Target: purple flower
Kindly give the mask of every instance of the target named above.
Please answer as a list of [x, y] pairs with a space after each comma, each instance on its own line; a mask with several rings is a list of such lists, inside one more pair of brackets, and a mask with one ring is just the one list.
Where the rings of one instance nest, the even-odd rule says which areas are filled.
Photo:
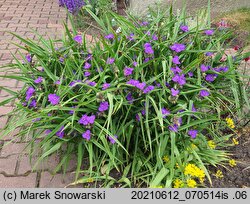
[[60, 57], [59, 60], [62, 64], [64, 61], [64, 57]]
[[56, 132], [56, 134], [59, 138], [63, 138], [64, 134], [64, 130], [63, 132], [64, 126], [63, 126], [58, 130], [60, 131]]
[[87, 62], [85, 62], [84, 69], [88, 69], [91, 68], [91, 64]]
[[61, 83], [60, 79], [59, 81], [58, 79], [55, 83], [56, 85], [60, 85]]
[[36, 107], [37, 104], [35, 99], [33, 99], [29, 105], [29, 107]]
[[72, 81], [69, 85], [70, 87], [74, 87], [76, 83], [79, 83], [83, 81], [81, 80], [76, 80]]
[[192, 110], [193, 112], [197, 112], [197, 110], [193, 104], [192, 106]]
[[181, 86], [186, 84], [186, 79], [184, 74], [180, 75], [176, 74], [172, 79], [172, 80], [180, 85], [181, 85]]
[[25, 57], [27, 61], [27, 62], [31, 63], [32, 59], [32, 58], [31, 54], [27, 54]]
[[172, 60], [173, 63], [176, 64], [181, 64], [179, 60], [179, 57], [178, 56], [174, 56]]
[[208, 56], [212, 56], [214, 54], [211, 52], [206, 52], [205, 55]]
[[92, 86], [96, 86], [96, 82], [92, 81], [88, 81], [88, 85], [94, 87]]
[[133, 41], [134, 39], [134, 35], [135, 37], [134, 33], [131, 33], [128, 37], [127, 35], [127, 39], [130, 41]]
[[217, 72], [227, 72], [229, 68], [227, 67], [220, 67], [212, 69]]
[[143, 90], [145, 88], [146, 84], [145, 82], [141, 82], [143, 83], [138, 83], [135, 85], [138, 89]]
[[109, 106], [109, 103], [105, 101], [106, 102], [101, 102], [99, 107], [98, 110], [98, 111], [103, 112], [107, 110], [108, 110]]
[[104, 83], [102, 86], [102, 90], [105, 90], [109, 88], [110, 86], [110, 84], [108, 83]]
[[82, 36], [81, 35], [77, 35], [73, 38], [74, 40], [75, 41], [80, 44], [84, 43], [83, 42]]
[[33, 87], [29, 87], [26, 92], [26, 101], [30, 101], [29, 100], [35, 92], [35, 89]]
[[141, 112], [141, 113], [144, 117], [146, 114], [146, 110], [144, 108]]
[[152, 89], [153, 91], [155, 87], [151, 85], [149, 86], [147, 86], [143, 91], [144, 94], [146, 94], [152, 91]]
[[59, 0], [59, 6], [61, 6], [67, 8], [70, 13], [75, 14], [85, 5], [85, 2], [82, 0]]
[[125, 67], [124, 71], [124, 75], [127, 76], [131, 75], [133, 72], [134, 68], [126, 67]]
[[48, 129], [49, 130], [45, 130], [45, 134], [47, 135], [51, 133], [52, 131]]
[[191, 136], [191, 138], [195, 139], [198, 133], [198, 131], [196, 130], [189, 130], [188, 133], [189, 136]]
[[202, 97], [206, 97], [210, 95], [209, 91], [205, 90], [201, 90], [199, 95]]
[[111, 33], [105, 36], [105, 39], [110, 39], [108, 40], [114, 39], [114, 34]]
[[115, 61], [115, 59], [113, 58], [108, 58], [106, 62], [108, 64], [113, 64]]
[[134, 68], [135, 67], [139, 64], [135, 61], [133, 63]]
[[173, 125], [168, 127], [169, 130], [173, 132], [178, 132], [178, 125], [176, 124]]
[[205, 72], [209, 70], [210, 68], [210, 66], [207, 66], [203, 64], [200, 66], [201, 72]]
[[87, 71], [85, 73], [84, 71], [84, 76], [87, 77], [91, 75], [91, 73]]
[[88, 141], [89, 141], [91, 137], [91, 133], [90, 130], [86, 130], [82, 135], [82, 137]]
[[203, 32], [208, 36], [212, 36], [214, 34], [214, 30], [207, 30]]
[[171, 88], [171, 95], [175, 97], [176, 96], [181, 92], [178, 90], [173, 89], [175, 88]]
[[[75, 111], [76, 110], [70, 110], [69, 113], [71, 115], [73, 115]], [[75, 109], [77, 107], [74, 106], [71, 108]]]
[[132, 93], [129, 93], [126, 98], [128, 102], [129, 100], [131, 102], [133, 100]]
[[166, 119], [166, 116], [170, 114], [170, 111], [165, 108], [162, 108], [161, 111], [164, 119], [165, 117]]
[[194, 75], [193, 72], [188, 72], [188, 76], [191, 77], [195, 76]]
[[141, 83], [137, 80], [131, 79], [127, 82], [128, 85], [132, 85], [135, 86], [139, 83]]
[[145, 31], [144, 33], [149, 36], [151, 35], [151, 32], [149, 31]]
[[[109, 138], [110, 143], [115, 144], [116, 142], [117, 141], [110, 136], [108, 136], [108, 140]], [[119, 137], [117, 135], [113, 135], [115, 136], [113, 137], [117, 139]]]
[[182, 71], [179, 67], [175, 66], [177, 67], [173, 67], [172, 66], [171, 71], [173, 71], [174, 74], [181, 73]]
[[140, 121], [140, 117], [139, 114], [136, 114], [135, 117], [137, 121]]
[[150, 43], [145, 43], [144, 46], [144, 52], [147, 54], [154, 54], [154, 49], [153, 51], [152, 47]]
[[54, 94], [49, 94], [48, 97], [48, 101], [53, 105], [57, 105], [60, 101], [60, 97], [58, 95]]
[[158, 39], [157, 35], [153, 34], [152, 39], [152, 40], [157, 41]]
[[82, 124], [86, 126], [87, 125], [93, 124], [95, 120], [95, 115], [88, 116], [87, 114], [86, 114], [82, 116], [78, 122], [80, 124]]
[[186, 25], [182, 25], [180, 26], [180, 30], [182, 30], [184, 32], [188, 32], [189, 30], [188, 26]]
[[207, 74], [205, 78], [206, 81], [211, 82], [212, 82], [216, 79], [217, 75], [215, 74]]
[[151, 59], [148, 57], [144, 59], [143, 63], [146, 63]]
[[170, 49], [178, 53], [185, 50], [186, 48], [184, 44], [180, 44], [176, 43], [174, 45], [170, 46]]
[[149, 25], [149, 22], [145, 21], [139, 24], [142, 26], [146, 26]]
[[43, 78], [42, 77], [38, 77], [35, 81], [34, 79], [34, 83], [38, 84], [42, 82], [43, 80]]

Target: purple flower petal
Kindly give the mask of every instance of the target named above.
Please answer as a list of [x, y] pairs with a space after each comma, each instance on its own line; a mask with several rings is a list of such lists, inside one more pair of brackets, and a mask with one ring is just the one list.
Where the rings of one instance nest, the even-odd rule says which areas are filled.
[[48, 97], [48, 101], [53, 105], [57, 105], [60, 101], [60, 97], [58, 95], [54, 94], [49, 94]]
[[151, 85], [147, 87], [143, 90], [144, 95], [145, 94], [146, 94], [152, 91], [152, 89], [153, 91], [155, 87]]
[[176, 96], [180, 93], [180, 91], [173, 88], [171, 88], [171, 95], [175, 97]]
[[205, 90], [201, 90], [199, 95], [202, 97], [206, 97], [210, 95], [209, 91]]
[[196, 130], [190, 130], [189, 129], [188, 134], [191, 138], [195, 139], [198, 133], [198, 131]]
[[205, 72], [209, 70], [210, 68], [210, 66], [207, 66], [203, 64], [200, 66], [201, 72]]
[[134, 69], [135, 68], [125, 67], [124, 72], [124, 76], [128, 76], [132, 74]]
[[214, 30], [207, 30], [203, 32], [208, 36], [212, 36], [214, 34]]
[[180, 26], [180, 30], [182, 30], [184, 32], [188, 32], [189, 30], [188, 26], [186, 25], [182, 25]]
[[[110, 143], [115, 144], [116, 142], [117, 141], [110, 136], [108, 136], [108, 140], [109, 138]], [[117, 139], [119, 137], [117, 135], [113, 135], [115, 136], [113, 137]]]
[[42, 82], [43, 80], [43, 78], [42, 77], [38, 77], [35, 81], [34, 79], [34, 83], [38, 84]]
[[178, 132], [178, 125], [176, 124], [173, 125], [168, 127], [169, 130], [173, 132]]
[[154, 54], [154, 49], [153, 51], [152, 47], [150, 43], [145, 43], [144, 46], [144, 52], [147, 54]]
[[85, 62], [84, 69], [88, 69], [91, 68], [91, 64], [87, 62]]
[[103, 112], [107, 110], [108, 110], [109, 106], [109, 103], [105, 101], [106, 102], [101, 102], [99, 107], [98, 110], [98, 111]]
[[186, 48], [187, 47], [183, 44], [180, 44], [177, 43], [173, 44], [171, 47], [170, 45], [170, 49], [178, 53], [185, 50]]
[[84, 43], [83, 42], [82, 36], [81, 35], [77, 35], [73, 38], [74, 40], [75, 41], [80, 44]]
[[170, 111], [165, 108], [162, 108], [161, 111], [164, 119], [165, 117], [166, 119], [166, 116], [170, 114]]
[[110, 39], [108, 40], [114, 39], [114, 34], [111, 33], [105, 36], [105, 39]]
[[82, 135], [82, 137], [88, 141], [91, 139], [91, 134], [90, 130], [86, 130]]
[[113, 64], [115, 61], [115, 59], [113, 58], [108, 58], [106, 62], [108, 64]]
[[104, 83], [102, 86], [102, 90], [105, 90], [109, 88], [110, 86], [110, 84], [108, 83]]
[[177, 64], [181, 64], [179, 60], [179, 57], [178, 56], [174, 56], [172, 60], [173, 63], [179, 65]]

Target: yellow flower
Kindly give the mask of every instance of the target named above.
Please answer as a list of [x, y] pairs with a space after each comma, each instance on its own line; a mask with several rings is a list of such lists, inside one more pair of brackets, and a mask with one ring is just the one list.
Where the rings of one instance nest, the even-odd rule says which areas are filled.
[[230, 128], [234, 129], [235, 128], [234, 121], [230, 118], [226, 118], [227, 126]]
[[173, 188], [179, 188], [183, 187], [183, 183], [180, 179], [176, 179], [173, 183], [174, 184]]
[[236, 161], [234, 159], [230, 159], [232, 160], [229, 160], [229, 165], [232, 167], [236, 166]]
[[187, 186], [191, 188], [193, 188], [197, 187], [197, 184], [195, 180], [193, 179], [188, 179], [187, 182]]
[[90, 183], [94, 182], [94, 179], [93, 178], [89, 178], [88, 177], [87, 182]]
[[217, 170], [216, 175], [215, 173], [216, 178], [223, 178], [224, 177], [222, 171], [221, 170]]
[[167, 163], [169, 160], [169, 158], [166, 154], [163, 158], [163, 161]]
[[232, 141], [233, 139], [233, 144], [236, 145], [238, 145], [240, 143], [236, 140], [238, 139], [233, 138]]
[[177, 163], [175, 164], [176, 168], [180, 168], [179, 164]]
[[195, 165], [193, 164], [189, 164], [185, 167], [184, 174], [184, 175], [189, 176], [187, 175], [194, 177], [199, 178], [200, 181], [203, 182], [205, 177], [205, 172], [201, 169]]
[[216, 145], [214, 141], [213, 140], [209, 140], [208, 142], [208, 146], [212, 149], [215, 149], [216, 147]]
[[196, 149], [198, 147], [196, 145], [192, 143], [191, 146], [192, 149]]
[[153, 188], [163, 188], [163, 186], [152, 186], [154, 187], [150, 187]]

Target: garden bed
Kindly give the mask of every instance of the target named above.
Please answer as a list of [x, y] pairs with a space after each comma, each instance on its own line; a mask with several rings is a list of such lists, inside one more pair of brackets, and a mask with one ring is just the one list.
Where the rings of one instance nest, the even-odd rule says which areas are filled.
[[[101, 31], [94, 44], [89, 45], [86, 41], [85, 35], [79, 34], [73, 25], [71, 30], [65, 25], [65, 37], [60, 41], [60, 45], [40, 39], [39, 43], [16, 36], [27, 45], [22, 48], [27, 52], [22, 61], [18, 60], [11, 67], [21, 69], [18, 74], [1, 76], [22, 81], [26, 84], [21, 91], [17, 93], [7, 89], [14, 97], [1, 103], [3, 105], [11, 100], [18, 99], [10, 121], [3, 131], [3, 137], [17, 127], [24, 127], [19, 135], [26, 135], [33, 132], [31, 144], [40, 139], [38, 144], [42, 150], [41, 160], [55, 153], [61, 154], [61, 160], [57, 168], [66, 171], [71, 156], [77, 155], [76, 184], [94, 183], [109, 187], [115, 185], [127, 187], [204, 187], [205, 184], [213, 182], [213, 170], [209, 166], [221, 166], [229, 164], [236, 169], [240, 167], [237, 161], [233, 160], [228, 153], [233, 142], [244, 154], [249, 140], [240, 139], [240, 145], [237, 144], [239, 138], [235, 137], [237, 116], [241, 115], [245, 103], [249, 109], [249, 96], [244, 83], [239, 67], [242, 62], [247, 60], [250, 53], [244, 53], [239, 49], [232, 55], [226, 53], [226, 46], [231, 35], [227, 30], [220, 30], [210, 27], [209, 16], [205, 13], [200, 16], [205, 20], [196, 22], [185, 16], [185, 12], [175, 16], [170, 8], [167, 15], [153, 11], [147, 21], [141, 21], [131, 16], [126, 18], [111, 12], [99, 18], [87, 6], [84, 11], [94, 18]], [[230, 175], [222, 170], [216, 177], [222, 177], [223, 171], [225, 179]], [[248, 185], [244, 179], [236, 185]], [[244, 175], [248, 176], [248, 169], [242, 169]], [[248, 162], [247, 158], [241, 156], [241, 161]], [[82, 166], [86, 157], [88, 164]]]

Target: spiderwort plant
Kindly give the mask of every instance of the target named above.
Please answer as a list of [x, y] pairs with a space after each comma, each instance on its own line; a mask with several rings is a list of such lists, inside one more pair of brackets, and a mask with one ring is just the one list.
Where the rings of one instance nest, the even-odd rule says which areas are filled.
[[[39, 138], [38, 146], [42, 147], [42, 154], [39, 161], [51, 154], [57, 152], [61, 153], [61, 161], [55, 170], [66, 169], [71, 158], [77, 157], [76, 179], [80, 176], [83, 158], [87, 158], [88, 164], [84, 170], [84, 176], [77, 183], [84, 183], [90, 178], [94, 178], [98, 181], [104, 180], [103, 185], [107, 184], [111, 185], [118, 181], [122, 182], [126, 186], [136, 186], [145, 185], [153, 187], [161, 185], [168, 187], [178, 187], [202, 186], [205, 179], [211, 181], [206, 165], [210, 164], [215, 165], [220, 164], [227, 160], [227, 154], [219, 146], [225, 147], [230, 136], [222, 131], [227, 127], [224, 116], [228, 118], [240, 112], [243, 104], [249, 104], [242, 85], [237, 68], [240, 63], [249, 57], [249, 53], [244, 55], [238, 52], [233, 56], [227, 56], [225, 61], [220, 60], [224, 48], [220, 47], [226, 39], [227, 35], [207, 26], [206, 30], [199, 28], [199, 21], [195, 27], [190, 26], [184, 14], [178, 16], [172, 14], [171, 8], [167, 16], [162, 13], [152, 14], [150, 19], [141, 21], [133, 17], [124, 18], [113, 13], [108, 14], [123, 31], [115, 34], [115, 28], [110, 25], [109, 18], [98, 19], [91, 10], [85, 8], [90, 15], [95, 17], [106, 32], [91, 45], [86, 42], [85, 36], [80, 34], [73, 28], [71, 33], [66, 26], [66, 38], [60, 41], [62, 47], [56, 47], [57, 43], [50, 43], [44, 39], [39, 41], [27, 40], [14, 34], [18, 38], [28, 45], [22, 48], [30, 54], [23, 56], [23, 63], [18, 60], [9, 69], [20, 69], [19, 73], [11, 72], [15, 75], [4, 75], [0, 77], [11, 78], [24, 82], [24, 86], [20, 92], [9, 91], [13, 97], [0, 103], [4, 105], [15, 99], [16, 108], [12, 113], [8, 124], [1, 132], [1, 137], [7, 135], [16, 128], [23, 128], [18, 136], [27, 135], [33, 131], [31, 145]], [[124, 174], [120, 178], [112, 178], [111, 171], [118, 170]]]

